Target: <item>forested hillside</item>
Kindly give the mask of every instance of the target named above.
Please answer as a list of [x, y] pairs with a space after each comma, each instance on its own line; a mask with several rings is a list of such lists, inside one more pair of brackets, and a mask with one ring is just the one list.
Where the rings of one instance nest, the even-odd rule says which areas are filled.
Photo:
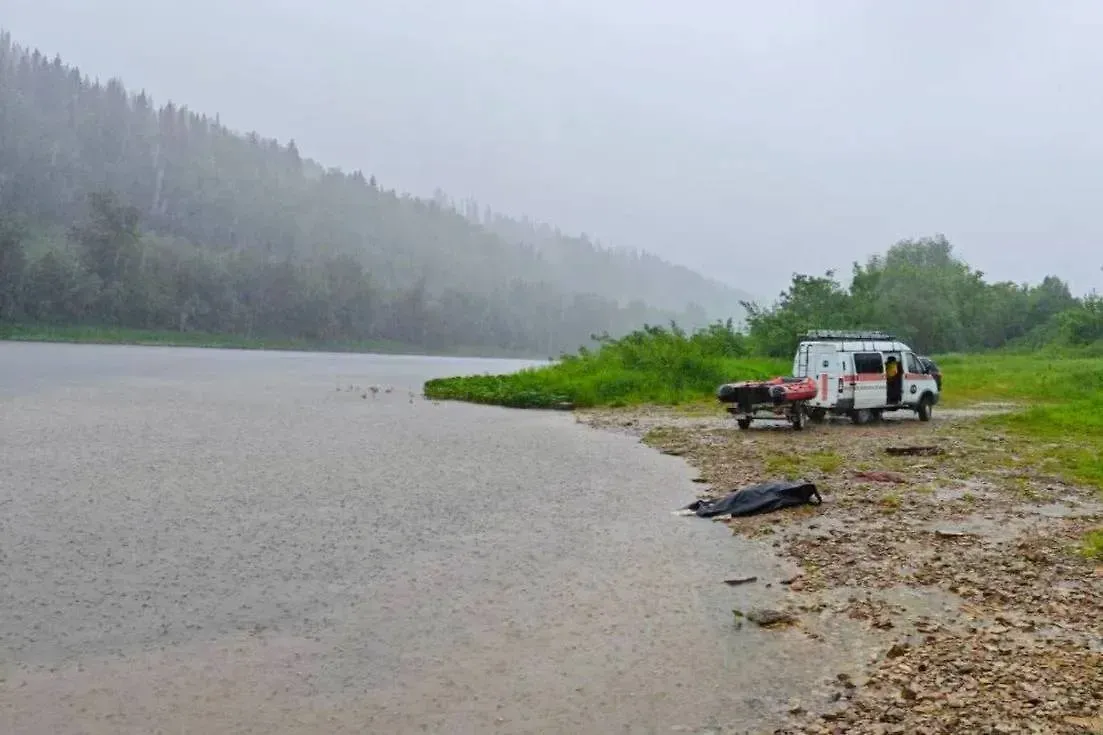
[[230, 131], [217, 120], [170, 103], [157, 107], [145, 93], [131, 94], [120, 81], [95, 82], [61, 61], [15, 45], [5, 33], [0, 36], [0, 320], [186, 330], [332, 341], [386, 339], [429, 349], [483, 348], [547, 355], [577, 348], [596, 333], [622, 334], [646, 323], [678, 322], [696, 327], [714, 318], [741, 317], [740, 293], [652, 256], [600, 247], [588, 240], [498, 215], [472, 217], [441, 198], [421, 199], [383, 188], [372, 176], [329, 169], [300, 156], [296, 145]]
[[[584, 291], [601, 292], [624, 303], [646, 298], [649, 304], [663, 309], [676, 310], [685, 308], [688, 294], [694, 303], [714, 318], [721, 316], [725, 319], [743, 311], [744, 295], [709, 280], [686, 267], [674, 265], [652, 254], [640, 251], [598, 247], [585, 235], [571, 236], [548, 224], [503, 215], [469, 200], [458, 207], [470, 219], [508, 242], [533, 246], [541, 256], [542, 272], [554, 275], [557, 282], [568, 283]], [[579, 269], [578, 263], [590, 263], [591, 267]]]

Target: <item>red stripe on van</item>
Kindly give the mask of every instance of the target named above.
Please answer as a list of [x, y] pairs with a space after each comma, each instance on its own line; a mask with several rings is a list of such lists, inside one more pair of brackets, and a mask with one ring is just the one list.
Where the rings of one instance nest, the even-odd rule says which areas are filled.
[[867, 382], [883, 380], [886, 378], [883, 373], [874, 373], [872, 374], [852, 374], [843, 376], [844, 382], [850, 383], [861, 382]]

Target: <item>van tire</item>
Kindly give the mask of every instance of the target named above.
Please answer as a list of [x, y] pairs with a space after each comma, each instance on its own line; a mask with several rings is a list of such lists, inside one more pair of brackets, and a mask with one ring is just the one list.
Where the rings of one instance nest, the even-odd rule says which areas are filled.
[[820, 408], [813, 408], [808, 413], [809, 420], [813, 423], [819, 424], [824, 422], [827, 414], [826, 409]]
[[741, 418], [737, 419], [737, 424], [740, 429], [745, 430], [749, 428], [752, 422], [752, 419], [748, 417], [749, 418]]
[[930, 421], [932, 412], [933, 402], [930, 393], [925, 393], [921, 398], [916, 411], [918, 416], [919, 420], [925, 422]]
[[864, 425], [869, 423], [871, 419], [871, 413], [869, 409], [858, 409], [849, 412], [849, 417], [854, 424], [860, 425]]

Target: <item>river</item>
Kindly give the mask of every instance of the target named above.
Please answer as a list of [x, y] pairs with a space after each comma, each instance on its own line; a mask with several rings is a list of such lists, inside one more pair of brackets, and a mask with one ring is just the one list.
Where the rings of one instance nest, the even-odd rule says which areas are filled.
[[763, 548], [734, 538], [721, 525], [671, 514], [693, 498], [692, 472], [681, 460], [656, 453], [629, 437], [580, 426], [570, 413], [528, 412], [423, 400], [422, 381], [441, 375], [519, 369], [524, 363], [490, 360], [0, 342], [0, 731], [7, 733], [553, 733], [650, 733], [757, 727], [784, 709], [787, 698], [832, 675], [831, 662], [795, 635], [733, 627], [732, 607], [773, 600], [780, 590], [725, 587], [726, 576], [780, 578], [790, 572]]

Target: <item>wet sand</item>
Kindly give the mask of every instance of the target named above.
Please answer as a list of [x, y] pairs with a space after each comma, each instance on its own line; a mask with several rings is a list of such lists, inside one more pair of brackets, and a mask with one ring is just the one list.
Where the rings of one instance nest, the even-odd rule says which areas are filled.
[[[519, 411], [409, 399], [429, 376], [518, 368], [503, 361], [0, 343], [0, 733], [55, 733], [632, 732], [755, 730], [839, 670], [869, 657], [860, 644], [812, 642], [796, 631], [735, 630], [731, 610], [780, 600], [779, 587], [727, 588], [720, 580], [733, 575], [782, 579], [794, 569], [719, 525], [670, 513], [694, 498], [693, 473], [680, 459], [664, 456], [625, 436], [580, 426], [570, 414]], [[372, 383], [394, 387], [392, 392], [361, 398]]]

